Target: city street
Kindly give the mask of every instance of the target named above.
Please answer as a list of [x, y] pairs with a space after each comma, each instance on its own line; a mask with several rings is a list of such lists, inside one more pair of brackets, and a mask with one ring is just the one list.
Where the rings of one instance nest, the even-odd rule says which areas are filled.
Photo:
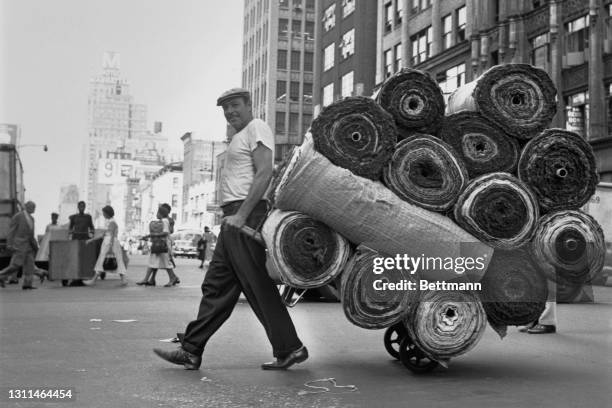
[[[141, 287], [134, 284], [144, 276], [146, 256], [132, 256], [128, 272], [130, 286], [118, 288], [118, 277], [111, 274], [95, 287], [62, 287], [59, 281], [46, 282], [35, 291], [22, 291], [20, 285], [10, 285], [0, 291], [0, 380], [2, 392], [0, 406], [18, 407], [294, 407], [607, 407], [612, 375], [612, 287], [594, 287], [597, 304], [559, 305], [559, 333], [550, 335], [528, 335], [511, 328], [503, 341], [488, 327], [481, 342], [470, 352], [452, 361], [448, 369], [439, 368], [427, 375], [414, 375], [386, 353], [383, 343], [383, 331], [364, 330], [347, 322], [339, 303], [301, 302], [291, 312], [301, 338], [310, 350], [310, 359], [286, 372], [261, 371], [260, 364], [271, 359], [271, 350], [263, 330], [246, 302], [241, 300], [234, 313], [208, 345], [200, 371], [187, 371], [162, 361], [151, 350], [156, 347], [171, 349], [177, 346], [159, 341], [173, 337], [196, 315], [203, 272], [197, 268], [199, 261], [180, 259], [177, 270], [182, 282], [178, 287], [164, 288], [167, 278], [165, 271], [158, 272], [157, 287]], [[71, 402], [55, 403], [27, 400], [8, 402], [8, 388], [21, 389], [72, 389], [75, 397]], [[325, 391], [306, 387], [308, 381], [334, 377], [338, 385], [354, 385], [357, 389], [328, 387], [328, 392], [304, 394], [299, 391]]]

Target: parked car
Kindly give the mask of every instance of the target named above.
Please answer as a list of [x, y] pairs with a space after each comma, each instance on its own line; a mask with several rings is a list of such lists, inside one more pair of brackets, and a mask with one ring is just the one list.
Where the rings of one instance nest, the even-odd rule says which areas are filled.
[[198, 254], [197, 245], [198, 242], [202, 236], [201, 231], [190, 229], [180, 230], [172, 234], [171, 236], [173, 243], [173, 248], [174, 256], [179, 257], [181, 256], [191, 258], [197, 258]]

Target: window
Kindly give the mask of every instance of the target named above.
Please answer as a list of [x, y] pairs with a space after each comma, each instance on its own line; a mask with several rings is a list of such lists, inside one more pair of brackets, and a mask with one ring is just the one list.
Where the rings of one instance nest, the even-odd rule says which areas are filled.
[[312, 72], [313, 70], [313, 53], [311, 52], [305, 52], [304, 55], [304, 71], [308, 72]]
[[343, 0], [342, 4], [343, 6], [343, 18], [344, 18], [351, 14], [355, 9], [355, 0]]
[[292, 81], [291, 83], [290, 81], [290, 101], [293, 102], [298, 102], [300, 98], [299, 86], [299, 82]]
[[277, 68], [282, 69], [286, 69], [287, 67], [287, 51], [285, 50], [278, 50], [278, 57], [277, 64]]
[[315, 0], [306, 0], [306, 9], [309, 10], [314, 10], [315, 6]]
[[443, 30], [442, 41], [443, 49], [449, 49], [452, 45], [452, 13], [442, 18], [442, 32]]
[[291, 70], [300, 70], [301, 63], [300, 58], [300, 51], [292, 51], [291, 54]]
[[299, 130], [299, 114], [297, 113], [290, 113], [289, 118], [289, 132], [295, 134], [297, 134]]
[[314, 22], [308, 22], [308, 20], [305, 24], [305, 30], [304, 34], [307, 39], [314, 39]]
[[330, 83], [323, 88], [323, 106], [326, 106], [332, 103], [334, 98], [333, 94], [334, 92], [334, 84]]
[[351, 29], [351, 30], [345, 33], [342, 38], [342, 42], [340, 43], [341, 53], [343, 57], [344, 58], [348, 58], [349, 56], [354, 54], [354, 29]]
[[466, 29], [466, 7], [464, 6], [456, 10], [457, 32], [457, 42], [465, 41], [466, 37], [465, 31]]
[[413, 13], [417, 13], [424, 10], [430, 6], [431, 6], [431, 0], [412, 0], [412, 11]]
[[354, 72], [355, 71], [350, 71], [350, 72], [342, 76], [341, 87], [342, 85], [342, 97], [346, 97], [351, 96], [353, 92]]
[[302, 37], [301, 22], [300, 20], [293, 20], [292, 23], [291, 28], [292, 26], [292, 32], [293, 36], [298, 37]]
[[289, 33], [289, 22], [286, 18], [282, 18], [278, 20], [278, 34], [279, 38], [287, 38], [287, 34]]
[[532, 65], [546, 69], [550, 60], [549, 55], [549, 34], [545, 33], [530, 39], [531, 49], [531, 61], [530, 61]]
[[401, 43], [395, 45], [394, 50], [395, 58], [393, 72], [398, 72], [402, 67], [402, 56]]
[[411, 37], [412, 51], [412, 62], [414, 66], [424, 61], [431, 56], [432, 41], [433, 39], [432, 30], [431, 26]]
[[303, 102], [306, 103], [312, 103], [313, 89], [313, 87], [311, 83], [304, 83], [303, 86]]
[[277, 81], [276, 95], [277, 101], [278, 102], [284, 102], [286, 98], [286, 82], [284, 81]]
[[403, 2], [402, 0], [396, 0], [395, 20], [395, 24], [399, 26], [402, 22]]
[[282, 8], [288, 8], [288, 2], [289, 4], [288, 0], [279, 0], [279, 6]]
[[465, 84], [465, 65], [464, 63], [453, 67], [445, 71], [442, 76], [438, 76], [439, 85], [442, 90], [443, 94], [450, 94], [459, 87]]
[[335, 25], [335, 3], [330, 6], [324, 11], [323, 22], [323, 26], [326, 32], [332, 29]]
[[589, 34], [589, 20], [587, 14], [574, 20], [566, 24], [566, 34], [565, 49], [568, 59], [568, 65], [577, 65], [584, 62], [584, 56], [582, 53], [588, 48]]
[[384, 31], [389, 33], [392, 29], [392, 21], [393, 17], [392, 8], [392, 3], [390, 2], [385, 5], [384, 15], [385, 17], [385, 22]]
[[178, 205], [178, 194], [173, 194], [171, 200], [172, 204], [170, 205], [173, 207], [177, 207]]
[[566, 129], [577, 133], [585, 137], [589, 124], [589, 96], [588, 92], [579, 92], [579, 93], [569, 96], [566, 101]]
[[324, 71], [330, 69], [334, 64], [335, 45], [336, 44], [332, 43], [324, 49]]
[[276, 133], [283, 134], [285, 133], [285, 113], [283, 112], [276, 112], [276, 123], [275, 130], [276, 128]]
[[389, 49], [384, 52], [384, 66], [385, 78], [389, 77], [394, 72], [393, 69], [393, 58], [392, 51], [393, 50]]

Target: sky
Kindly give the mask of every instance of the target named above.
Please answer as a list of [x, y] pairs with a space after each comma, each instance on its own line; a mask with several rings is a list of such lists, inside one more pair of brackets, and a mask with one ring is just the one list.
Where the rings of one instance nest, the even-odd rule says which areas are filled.
[[181, 149], [180, 136], [189, 131], [201, 132], [213, 139], [223, 140], [225, 133], [225, 120], [215, 100], [224, 90], [241, 85], [241, 73], [243, 0], [210, 1], [206, 0], [0, 0], [0, 123], [18, 124], [21, 128], [21, 145], [47, 144], [48, 152], [39, 146], [24, 146], [20, 148], [27, 199], [36, 202], [37, 233], [41, 232], [50, 221], [50, 212], [58, 210], [60, 187], [66, 184], [79, 184], [81, 180], [82, 147], [87, 137], [87, 101], [90, 78], [102, 72], [102, 56], [105, 51], [120, 52], [122, 76], [128, 80], [135, 103], [147, 105], [148, 128], [152, 130], [154, 121], [163, 121], [163, 134], [169, 138], [171, 148]]

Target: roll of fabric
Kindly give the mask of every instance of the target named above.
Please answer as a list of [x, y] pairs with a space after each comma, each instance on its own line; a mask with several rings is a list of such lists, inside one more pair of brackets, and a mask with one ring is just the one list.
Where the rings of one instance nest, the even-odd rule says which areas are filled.
[[[335, 165], [313, 149], [311, 140], [308, 134], [303, 144], [294, 153], [284, 171], [279, 175], [280, 179], [274, 192], [275, 205], [280, 209], [299, 211], [321, 221], [355, 244], [368, 243], [368, 247], [391, 255], [404, 254], [446, 257], [466, 256], [490, 258], [492, 249], [465, 231], [446, 217], [403, 201], [381, 183], [365, 179]], [[426, 274], [421, 275], [421, 279], [456, 279], [456, 272], [428, 270]], [[472, 282], [478, 281], [486, 268], [486, 262], [483, 269], [467, 271]]]
[[482, 304], [476, 295], [466, 291], [423, 291], [418, 302], [404, 321], [410, 337], [415, 343], [428, 357], [445, 365], [449, 359], [465, 353], [472, 349], [482, 337], [486, 327], [486, 316]]
[[445, 107], [442, 91], [437, 83], [428, 73], [408, 68], [403, 68], [384, 82], [377, 96], [377, 100], [384, 109], [393, 115], [398, 128], [429, 134], [435, 134], [439, 128], [444, 115]]
[[380, 178], [383, 167], [389, 159], [397, 140], [397, 131], [392, 117], [386, 112], [372, 99], [364, 97], [347, 97], [333, 103], [325, 108], [312, 123], [311, 130], [316, 149], [336, 165], [350, 170], [360, 176], [376, 180]]
[[426, 209], [433, 211], [444, 212], [452, 207], [460, 193], [465, 187], [468, 181], [467, 170], [452, 147], [441, 140], [430, 135], [422, 134], [417, 134], [398, 143], [392, 156], [383, 173], [385, 184], [402, 199]]
[[605, 243], [604, 236], [601, 226], [589, 215], [581, 211], [568, 210], [550, 213], [542, 217], [538, 223], [531, 246], [534, 260], [550, 280], [565, 282], [574, 285], [580, 285], [588, 283], [602, 271], [605, 259]]
[[545, 71], [527, 64], [503, 64], [492, 67], [475, 80], [460, 87], [451, 94], [448, 100], [446, 114], [449, 115], [463, 111], [481, 112], [483, 116], [500, 126], [509, 134], [520, 139], [529, 139], [535, 136], [548, 126], [556, 112], [556, 89], [551, 79]]
[[544, 309], [548, 294], [547, 281], [545, 277], [531, 260], [529, 252], [525, 249], [508, 251], [496, 250], [486, 273], [481, 281], [482, 287], [480, 294], [489, 323], [503, 339], [508, 325], [525, 325], [536, 321]]
[[[407, 271], [403, 269], [384, 269], [378, 273], [374, 273], [375, 258], [383, 258], [382, 254], [361, 244], [348, 262], [342, 275], [342, 304], [345, 315], [349, 321], [360, 327], [368, 329], [379, 329], [388, 327], [402, 320], [409, 310], [410, 305], [418, 299], [418, 290], [407, 290], [407, 282], [414, 282], [416, 286], [417, 279]], [[389, 282], [394, 284], [393, 290], [388, 286]]]
[[540, 205], [544, 212], [579, 208], [586, 203], [593, 194], [599, 181], [595, 159], [592, 147], [578, 134], [562, 129], [547, 129], [528, 143], [524, 148], [519, 159], [518, 170], [519, 178], [530, 186], [537, 198]]
[[522, 182], [510, 174], [497, 172], [481, 176], [471, 181], [459, 197], [454, 209], [454, 215], [456, 222], [479, 239], [495, 248], [508, 249], [518, 248], [523, 245], [531, 238], [539, 216], [537, 201], [527, 186]]
[[505, 172], [512, 173], [516, 170], [520, 149], [516, 139], [507, 135], [502, 128], [487, 119], [481, 113], [464, 111], [445, 117], [443, 125], [438, 134], [440, 138], [453, 147], [464, 163], [471, 179], [480, 175], [495, 172]]
[[268, 264], [269, 272], [273, 277], [278, 276], [281, 282], [290, 286], [303, 289], [314, 288], [328, 284], [341, 273], [350, 255], [350, 246], [347, 240], [324, 224], [304, 214], [296, 212], [287, 212], [279, 210], [274, 210], [268, 215], [261, 232], [268, 250]]

